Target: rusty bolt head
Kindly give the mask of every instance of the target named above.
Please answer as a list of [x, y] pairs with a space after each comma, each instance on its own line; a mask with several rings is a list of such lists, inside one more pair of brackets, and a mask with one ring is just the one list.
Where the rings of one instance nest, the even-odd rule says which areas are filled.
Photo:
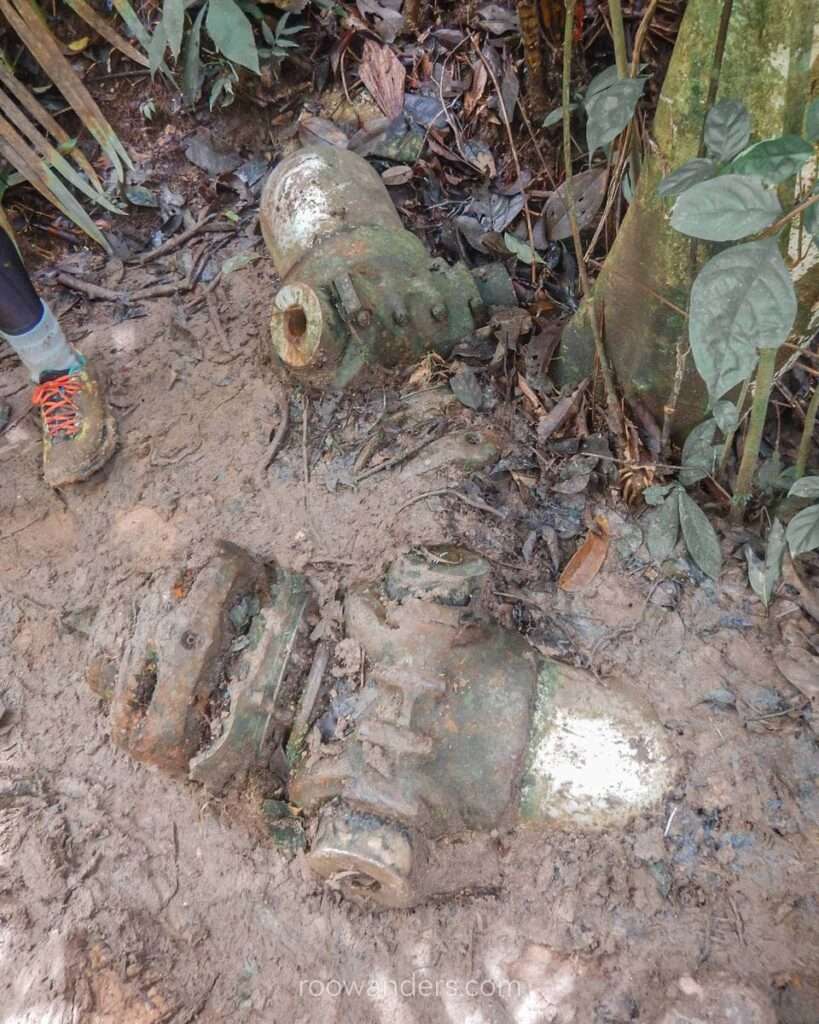
[[447, 317], [447, 308], [442, 304], [436, 304], [431, 309], [431, 317], [437, 321], [444, 321]]
[[366, 309], [361, 309], [356, 313], [355, 318], [356, 325], [362, 328], [366, 328], [370, 326], [372, 320], [372, 316], [370, 311]]
[[393, 319], [396, 324], [400, 326], [405, 326], [409, 321], [409, 317], [405, 310], [396, 310], [393, 314]]

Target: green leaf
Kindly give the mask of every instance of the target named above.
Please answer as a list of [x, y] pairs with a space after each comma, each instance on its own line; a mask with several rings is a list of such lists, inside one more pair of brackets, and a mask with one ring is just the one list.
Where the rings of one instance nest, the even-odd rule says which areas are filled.
[[815, 98], [808, 106], [805, 113], [805, 118], [804, 137], [810, 142], [814, 143], [819, 141], [819, 98]]
[[584, 98], [586, 102], [595, 95], [607, 89], [620, 80], [616, 64], [610, 66], [603, 71], [597, 74], [590, 82], [586, 90]]
[[[233, 0], [209, 0], [206, 21], [206, 27], [209, 35], [219, 50], [228, 60], [241, 65], [259, 74], [260, 70], [257, 51], [251, 24], [248, 18]], [[211, 107], [216, 99], [211, 96]]]
[[675, 229], [686, 235], [711, 241], [734, 241], [762, 230], [775, 222], [783, 211], [775, 193], [764, 188], [758, 179], [736, 174], [728, 174], [693, 185], [680, 196], [672, 209], [671, 224]]
[[813, 499], [819, 499], [819, 476], [808, 476], [797, 480], [790, 489], [788, 493], [788, 497], [793, 497]]
[[663, 503], [645, 516], [645, 540], [650, 555], [653, 560], [660, 563], [666, 559], [673, 553], [679, 538], [679, 509], [676, 491], [680, 488], [674, 488]]
[[185, 103], [188, 107], [193, 107], [197, 102], [201, 93], [202, 77], [202, 70], [200, 53], [201, 43], [201, 27], [207, 7], [205, 4], [199, 11], [185, 42], [185, 49], [183, 61], [182, 90]]
[[161, 23], [165, 38], [175, 60], [178, 56], [181, 48], [184, 27], [185, 7], [185, 0], [163, 0], [163, 10]]
[[739, 413], [735, 404], [727, 400], [719, 400], [713, 404], [712, 410], [712, 414], [721, 432], [726, 436], [733, 432], [737, 428], [739, 419]]
[[706, 384], [712, 401], [721, 397], [734, 386], [750, 376], [757, 361], [757, 349], [761, 347], [777, 347], [787, 339], [795, 319], [797, 306], [793, 283], [773, 238], [734, 246], [718, 254], [705, 264], [693, 284], [689, 308], [689, 338], [696, 368]]
[[758, 595], [767, 609], [781, 576], [781, 566], [786, 543], [784, 527], [778, 519], [774, 519], [769, 534], [764, 562], [757, 557], [750, 545], [746, 545], [745, 552], [748, 569], [749, 582], [755, 593]]
[[161, 21], [156, 27], [148, 47], [149, 69], [152, 76], [154, 76], [162, 63], [167, 44], [164, 27]]
[[505, 232], [503, 238], [505, 247], [522, 262], [528, 265], [535, 263], [543, 263], [543, 259], [532, 249], [528, 243], [524, 242], [509, 232]]
[[679, 502], [679, 516], [682, 533], [688, 552], [695, 564], [707, 575], [714, 579], [718, 578], [722, 562], [722, 557], [719, 540], [713, 527], [705, 514], [683, 489], [679, 488], [677, 494]]
[[706, 118], [704, 133], [704, 140], [708, 155], [724, 162], [729, 161], [748, 145], [751, 125], [748, 113], [743, 104], [733, 100], [723, 100], [716, 104], [709, 112]]
[[[546, 128], [554, 126], [562, 122], [563, 114], [563, 110], [562, 106], [557, 108], [548, 114], [542, 123], [542, 127]], [[569, 107], [570, 112], [574, 111], [577, 107], [577, 104], [572, 103]]]
[[691, 430], [686, 438], [682, 452], [682, 466], [679, 477], [681, 483], [687, 487], [712, 474], [722, 446], [713, 444], [717, 426], [715, 419], [708, 419]]
[[671, 490], [676, 486], [675, 484], [659, 485], [654, 484], [646, 488], [643, 493], [643, 498], [646, 504], [650, 506], [660, 506]]
[[631, 119], [646, 82], [645, 78], [619, 80], [608, 88], [594, 94], [589, 100], [588, 94], [585, 103], [588, 118], [587, 125], [587, 143], [590, 158], [598, 148], [603, 148], [625, 129]]
[[819, 504], [815, 504], [801, 511], [791, 519], [787, 528], [786, 535], [791, 554], [794, 558], [803, 553], [819, 548]]
[[673, 172], [662, 179], [657, 188], [657, 194], [664, 197], [672, 197], [679, 196], [693, 185], [715, 177], [718, 171], [718, 166], [715, 161], [707, 158], [696, 158], [689, 161]]
[[786, 135], [781, 137], [761, 141], [749, 147], [737, 156], [732, 163], [730, 170], [737, 174], [758, 176], [767, 184], [779, 184], [797, 173], [813, 155], [813, 147], [796, 135]]

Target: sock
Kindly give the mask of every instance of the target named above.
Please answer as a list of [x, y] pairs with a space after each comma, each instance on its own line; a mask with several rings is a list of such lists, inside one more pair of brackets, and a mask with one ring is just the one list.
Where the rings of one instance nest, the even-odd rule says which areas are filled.
[[57, 320], [47, 304], [43, 302], [43, 313], [41, 319], [34, 327], [22, 334], [10, 334], [0, 331], [0, 336], [11, 346], [29, 372], [33, 381], [38, 382], [43, 375], [52, 372], [68, 372], [80, 368], [83, 363], [82, 357], [68, 342]]

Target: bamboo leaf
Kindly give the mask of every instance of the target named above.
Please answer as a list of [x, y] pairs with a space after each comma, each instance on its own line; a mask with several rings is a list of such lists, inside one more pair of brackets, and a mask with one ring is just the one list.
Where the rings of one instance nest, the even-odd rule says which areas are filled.
[[137, 64], [147, 67], [148, 61], [145, 55], [141, 53], [118, 33], [109, 22], [105, 19], [84, 0], [65, 0], [69, 7], [111, 45]]
[[182, 85], [183, 95], [186, 105], [190, 107], [194, 106], [198, 100], [201, 92], [202, 72], [200, 52], [202, 23], [206, 12], [206, 5], [203, 5], [200, 9], [185, 42], [184, 62]]
[[181, 49], [184, 26], [185, 6], [184, 0], [164, 0], [161, 24], [169, 47], [174, 58], [178, 58]]
[[124, 22], [130, 32], [137, 40], [146, 52], [150, 43], [151, 34], [139, 18], [128, 0], [112, 0], [112, 5]]
[[121, 212], [104, 193], [94, 188], [90, 182], [78, 171], [73, 168], [68, 162], [17, 106], [0, 89], [0, 110], [9, 122], [20, 132], [39, 158], [59, 171], [62, 176], [94, 202], [115, 213]]
[[93, 167], [62, 126], [17, 79], [8, 63], [0, 57], [0, 82], [14, 98], [59, 144], [69, 149], [71, 158], [81, 169], [97, 189], [102, 190], [102, 185]]
[[111, 251], [109, 244], [89, 216], [76, 199], [59, 179], [41, 159], [36, 155], [4, 117], [0, 115], [0, 154], [21, 173], [40, 194], [74, 222], [77, 226], [101, 245], [107, 252]]
[[59, 43], [40, 19], [34, 6], [22, 0], [0, 0], [0, 11], [59, 90], [89, 131], [99, 143], [113, 165], [118, 178], [122, 180], [125, 168], [133, 168], [130, 159], [122, 144], [95, 102], [63, 54]]
[[234, 0], [209, 0], [206, 21], [207, 31], [221, 53], [230, 60], [260, 74], [258, 55], [251, 25], [247, 17]]

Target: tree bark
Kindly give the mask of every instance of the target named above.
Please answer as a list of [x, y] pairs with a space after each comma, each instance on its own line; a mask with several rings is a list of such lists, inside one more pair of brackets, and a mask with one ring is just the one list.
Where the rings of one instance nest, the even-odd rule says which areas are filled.
[[[607, 345], [619, 383], [626, 395], [639, 398], [661, 423], [672, 389], [680, 340], [687, 342], [687, 319], [672, 307], [687, 309], [691, 285], [703, 263], [718, 250], [712, 245], [688, 238], [670, 228], [669, 203], [655, 194], [658, 183], [665, 175], [701, 153], [705, 115], [712, 104], [722, 98], [743, 101], [752, 118], [753, 140], [801, 131], [805, 108], [810, 99], [812, 41], [819, 11], [819, 0], [689, 0], [658, 104], [650, 147], [633, 201], [594, 288], [596, 307], [605, 309]], [[558, 373], [567, 384], [579, 380], [591, 372], [594, 350], [588, 310], [584, 305], [564, 331]], [[707, 402], [705, 387], [688, 358], [674, 419], [674, 435], [678, 440], [706, 416]], [[796, 332], [806, 335], [815, 319], [819, 292], [819, 258], [815, 247], [793, 272], [800, 301]], [[793, 205], [794, 191], [788, 183], [781, 197], [786, 208]], [[790, 236], [790, 252], [793, 257], [797, 227]]]

